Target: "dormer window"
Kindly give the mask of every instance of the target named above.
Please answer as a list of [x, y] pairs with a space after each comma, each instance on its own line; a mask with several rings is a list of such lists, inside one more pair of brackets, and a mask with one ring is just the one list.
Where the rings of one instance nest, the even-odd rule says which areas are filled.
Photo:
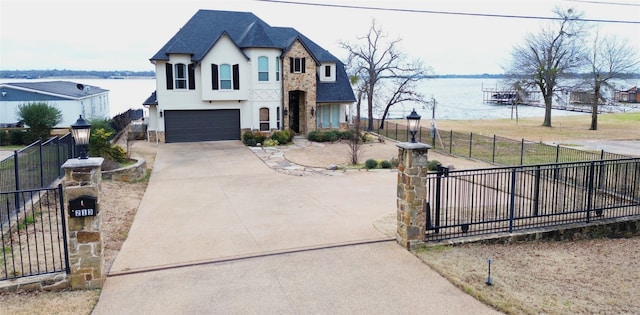
[[323, 82], [335, 82], [336, 80], [336, 64], [334, 63], [326, 63], [321, 65], [317, 68], [317, 69], [319, 80]]

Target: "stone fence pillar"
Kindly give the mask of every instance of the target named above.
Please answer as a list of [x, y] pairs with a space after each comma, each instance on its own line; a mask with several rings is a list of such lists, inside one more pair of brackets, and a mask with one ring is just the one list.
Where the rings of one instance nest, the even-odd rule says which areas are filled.
[[101, 186], [101, 166], [104, 160], [103, 158], [89, 158], [87, 159], [70, 159], [61, 166], [65, 171], [65, 176], [63, 184], [64, 190], [64, 198], [67, 208], [65, 212], [67, 216], [69, 263], [71, 271], [71, 288], [75, 290], [102, 288], [105, 276], [103, 272], [104, 259], [103, 252], [103, 245], [101, 231], [101, 214], [99, 204], [99, 193]]
[[406, 142], [396, 144], [399, 149], [399, 158], [397, 186], [397, 227], [396, 240], [402, 246], [410, 250], [416, 249], [416, 245], [424, 242], [426, 230], [426, 214], [423, 207], [426, 197], [426, 179], [428, 171], [427, 164], [427, 153], [430, 145], [421, 143], [411, 143]]

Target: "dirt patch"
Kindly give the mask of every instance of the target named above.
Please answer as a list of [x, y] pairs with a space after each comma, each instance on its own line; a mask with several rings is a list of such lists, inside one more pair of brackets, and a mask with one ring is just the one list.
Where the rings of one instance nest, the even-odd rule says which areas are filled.
[[[637, 285], [640, 281], [640, 237], [630, 239], [601, 239], [564, 242], [537, 242], [497, 245], [470, 244], [451, 247], [438, 247], [417, 251], [417, 256], [464, 291], [499, 310], [509, 314], [640, 314], [640, 302]], [[485, 284], [488, 275], [488, 259], [492, 259], [491, 270], [492, 286]]]

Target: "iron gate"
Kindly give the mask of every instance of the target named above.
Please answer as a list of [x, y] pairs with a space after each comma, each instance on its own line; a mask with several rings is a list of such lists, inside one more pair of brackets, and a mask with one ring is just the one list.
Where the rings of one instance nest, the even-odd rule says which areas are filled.
[[62, 185], [56, 187], [4, 192], [0, 193], [0, 281], [10, 279], [61, 272], [69, 273], [67, 238]]

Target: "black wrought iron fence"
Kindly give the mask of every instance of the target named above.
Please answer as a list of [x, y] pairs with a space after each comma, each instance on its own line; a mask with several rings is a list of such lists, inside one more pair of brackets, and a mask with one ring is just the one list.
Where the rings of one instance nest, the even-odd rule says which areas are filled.
[[427, 177], [427, 200], [425, 204], [427, 232], [426, 240], [440, 240], [466, 236], [525, 230], [534, 228], [633, 216], [640, 215], [640, 158], [521, 166], [472, 170], [449, 171], [445, 167]]
[[[66, 224], [63, 212], [63, 196], [62, 187], [60, 183], [57, 187], [16, 191], [0, 192], [0, 200], [4, 201], [0, 206], [0, 280], [5, 280], [38, 275], [62, 272], [69, 273], [68, 252], [66, 240]], [[18, 208], [23, 210], [19, 212], [16, 211], [16, 205], [9, 201], [16, 196], [19, 203]]]
[[[11, 215], [16, 215], [22, 210], [22, 206], [27, 200], [21, 200], [21, 194], [17, 193], [10, 194], [5, 192], [12, 191], [18, 191], [48, 187], [54, 184], [63, 175], [61, 168], [62, 164], [73, 155], [74, 143], [70, 133], [62, 137], [54, 137], [45, 142], [37, 141], [27, 147], [13, 153], [12, 155], [0, 161], [0, 192], [4, 193], [0, 197], [0, 205], [8, 204], [13, 205], [12, 211], [7, 212]], [[6, 223], [6, 218], [0, 218], [0, 223]]]
[[[416, 141], [430, 144], [433, 150], [457, 156], [474, 159], [503, 166], [527, 165], [570, 162], [630, 158], [623, 155], [601, 151], [595, 152], [579, 150], [558, 145], [550, 145], [540, 142], [529, 141], [524, 139], [516, 140], [494, 135], [490, 137], [478, 134], [439, 130], [422, 127], [416, 135]], [[375, 119], [373, 126], [377, 133], [399, 141], [408, 141], [408, 132], [405, 124], [391, 121], [385, 121], [384, 128], [381, 128], [381, 120]], [[367, 126], [366, 122], [362, 122], [361, 126]]]

